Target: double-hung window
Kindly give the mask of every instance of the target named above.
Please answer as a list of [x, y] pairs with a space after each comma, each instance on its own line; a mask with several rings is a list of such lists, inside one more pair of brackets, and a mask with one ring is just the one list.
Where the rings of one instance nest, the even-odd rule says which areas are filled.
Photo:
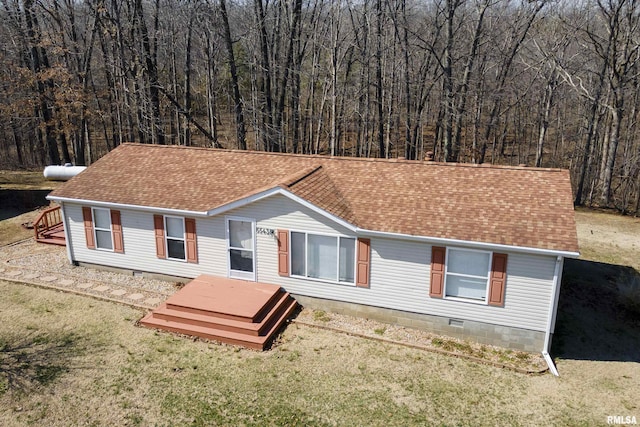
[[449, 248], [447, 251], [446, 261], [445, 284], [445, 297], [460, 298], [485, 302], [487, 297], [488, 288], [491, 266], [491, 252], [461, 249], [455, 249]]
[[112, 251], [113, 249], [111, 214], [110, 209], [100, 208], [92, 208], [93, 221], [95, 237], [96, 248], [106, 250]]
[[186, 260], [185, 239], [185, 229], [184, 218], [180, 217], [165, 216], [166, 244], [168, 258], [178, 260]]
[[355, 275], [355, 263], [356, 239], [348, 237], [320, 235], [301, 232], [291, 232], [291, 275], [336, 282], [353, 284]]

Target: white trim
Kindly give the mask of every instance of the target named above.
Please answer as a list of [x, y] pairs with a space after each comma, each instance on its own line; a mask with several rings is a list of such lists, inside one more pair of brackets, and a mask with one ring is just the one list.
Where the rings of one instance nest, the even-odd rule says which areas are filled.
[[143, 211], [158, 214], [168, 215], [206, 217], [207, 213], [206, 211], [202, 212], [176, 209], [165, 208], [136, 205], [117, 203], [99, 201], [83, 199], [79, 199], [51, 196], [47, 196], [46, 199], [59, 203], [66, 202], [83, 205], [87, 205], [106, 208], [117, 209], [115, 210], [125, 209]]
[[[235, 216], [225, 216], [225, 233], [227, 248], [226, 252], [227, 264], [227, 273], [229, 278], [253, 281], [257, 281], [257, 274], [256, 270], [257, 262], [257, 254], [256, 247], [257, 243], [256, 238], [256, 223], [255, 219]], [[230, 243], [230, 232], [229, 223], [230, 221], [243, 222], [247, 222], [251, 223], [252, 241], [252, 247], [250, 251], [252, 252], [252, 271], [249, 272], [231, 269], [231, 250], [249, 251], [245, 248], [232, 247]]]
[[[493, 256], [493, 252], [484, 250], [472, 249], [456, 247], [446, 247], [445, 264], [443, 292], [443, 299], [457, 301], [473, 303], [481, 305], [488, 305], [490, 286], [491, 272]], [[448, 264], [450, 259], [449, 254], [451, 250], [457, 251], [489, 254], [489, 259], [486, 279], [485, 296], [484, 300], [473, 298], [454, 296], [447, 296], [447, 279], [449, 275], [461, 277], [466, 277], [478, 279], [482, 279], [482, 277], [478, 276], [459, 273], [450, 273]]]
[[[165, 247], [166, 259], [169, 260], [183, 262], [187, 262], [186, 232], [185, 222], [185, 218], [181, 216], [163, 215], [164, 235], [164, 243]], [[168, 236], [167, 218], [173, 218], [182, 220], [183, 235], [182, 239], [176, 237], [172, 237]], [[170, 257], [169, 253], [168, 240], [170, 239], [174, 241], [178, 241], [182, 240], [184, 251], [184, 258], [176, 258]]]
[[571, 252], [520, 246], [516, 246], [484, 242], [470, 241], [455, 239], [409, 235], [405, 234], [370, 230], [359, 228], [355, 230], [361, 236], [392, 238], [448, 246], [448, 245], [462, 247], [466, 246], [468, 247], [498, 252], [505, 252], [526, 253], [531, 254], [559, 256], [569, 258], [576, 258], [580, 255], [579, 252]]
[[559, 373], [550, 355], [547, 351], [543, 351], [542, 353], [543, 357], [544, 358], [551, 373], [555, 376], [559, 377]]
[[576, 252], [520, 246], [454, 239], [411, 235], [407, 234], [372, 230], [357, 227], [350, 223], [324, 210], [280, 187], [275, 187], [215, 208], [208, 211], [194, 211], [173, 209], [153, 207], [78, 199], [52, 196], [47, 196], [47, 200], [52, 200], [59, 203], [66, 202], [81, 204], [88, 204], [101, 207], [110, 207], [118, 209], [128, 209], [144, 211], [159, 214], [169, 214], [202, 217], [208, 217], [215, 216], [277, 194], [283, 195], [346, 228], [361, 237], [380, 237], [422, 242], [432, 244], [468, 247], [500, 252], [509, 252], [556, 256], [567, 258], [578, 258], [580, 253]]
[[212, 209], [205, 212], [206, 216], [215, 216], [237, 208], [239, 208], [257, 201], [271, 196], [274, 194], [277, 194], [277, 189], [269, 189], [238, 200], [234, 201]]
[[329, 219], [336, 223], [353, 232], [356, 232], [357, 228], [352, 224], [328, 212], [297, 196], [293, 194], [288, 191], [281, 189], [281, 194], [285, 195], [291, 199]]
[[64, 207], [64, 203], [59, 203], [61, 211], [61, 215], [65, 234], [66, 246], [67, 257], [72, 265], [74, 261], [73, 256], [73, 252], [71, 238], [70, 228], [69, 228]]
[[423, 236], [418, 236], [406, 234], [371, 230], [357, 227], [350, 223], [328, 212], [280, 187], [276, 187], [264, 191], [213, 209], [207, 212], [207, 216], [214, 216], [249, 204], [254, 202], [277, 194], [285, 196], [342, 226], [360, 237], [366, 236], [373, 237], [382, 237], [415, 241], [437, 244], [457, 246], [465, 246], [484, 250], [500, 252], [513, 252], [545, 255], [560, 256], [570, 258], [577, 258], [580, 254], [575, 252], [520, 246], [508, 245], [446, 238], [442, 238]]
[[[290, 277], [318, 282], [350, 286], [356, 286], [357, 274], [358, 238], [355, 236], [340, 234], [334, 234], [322, 232], [310, 232], [293, 229], [294, 230], [288, 230], [289, 236], [289, 254], [288, 261], [289, 265]], [[336, 268], [336, 280], [317, 278], [308, 276], [308, 264], [307, 260], [308, 246], [308, 235], [313, 235], [331, 237], [336, 238], [336, 249], [337, 253]], [[353, 278], [353, 282], [340, 281], [340, 242], [342, 238], [354, 240]], [[292, 257], [293, 253], [292, 238], [292, 233], [304, 234], [305, 238], [305, 253], [304, 260], [305, 270], [304, 275], [297, 275], [292, 273]]]
[[[111, 214], [111, 210], [107, 208], [95, 207], [91, 206], [91, 211], [93, 224], [93, 232], [95, 245], [95, 249], [98, 250], [108, 252], [114, 252], [114, 245], [112, 225]], [[96, 220], [95, 211], [97, 210], [104, 211], [108, 212], [109, 225], [109, 229], [100, 228], [98, 229]], [[98, 243], [97, 234], [98, 231], [108, 231], [110, 236], [111, 244], [111, 249], [99, 247]]]
[[555, 327], [555, 322], [557, 311], [560, 288], [560, 281], [562, 276], [563, 266], [563, 258], [559, 255], [556, 260], [552, 289], [551, 299], [549, 302], [549, 306], [547, 326], [545, 333], [544, 347], [542, 353], [549, 368], [553, 375], [560, 376], [549, 353], [551, 341], [551, 335]]
[[356, 228], [354, 225], [328, 212], [280, 187], [275, 187], [230, 203], [218, 207], [208, 211], [206, 215], [211, 216], [218, 215], [247, 205], [268, 197], [275, 195], [282, 195], [300, 204], [325, 217], [345, 228], [355, 232]]

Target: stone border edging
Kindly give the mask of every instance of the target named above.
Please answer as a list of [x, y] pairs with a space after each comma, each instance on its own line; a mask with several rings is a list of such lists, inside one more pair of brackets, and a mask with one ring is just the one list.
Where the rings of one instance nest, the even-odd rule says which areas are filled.
[[[87, 279], [81, 274], [77, 274], [73, 272], [65, 272], [53, 271], [45, 269], [41, 269], [36, 267], [12, 264], [12, 262], [21, 259], [19, 257], [18, 257], [4, 259], [3, 261], [6, 267], [10, 269], [27, 270], [34, 272], [40, 272], [58, 276], [62, 275], [65, 277], [70, 277], [82, 281], [98, 281], [103, 284], [103, 281], [98, 279]], [[160, 296], [165, 299], [173, 295], [163, 292], [137, 287], [127, 286], [129, 287], [144, 292]], [[121, 287], [125, 285], [115, 284], [110, 282], [111, 285]]]
[[535, 374], [535, 375], [542, 374], [548, 371], [548, 368], [536, 370], [525, 369], [497, 362], [490, 361], [472, 356], [465, 355], [431, 347], [382, 338], [332, 327], [315, 324], [295, 319], [290, 319], [291, 323], [345, 334], [348, 335], [372, 340], [385, 343], [398, 345], [444, 355], [464, 359], [478, 363], [505, 369], [508, 369], [516, 372], [530, 375]]
[[0, 281], [10, 282], [44, 289], [55, 290], [61, 292], [70, 293], [75, 295], [89, 297], [101, 301], [115, 303], [133, 308], [148, 311], [152, 309], [150, 307], [115, 299], [100, 295], [79, 291], [72, 289], [28, 281], [10, 278], [4, 277], [0, 277]]
[[26, 242], [35, 238], [31, 237], [28, 237], [30, 238], [27, 238], [13, 242], [8, 243], [4, 245], [0, 246], [0, 249], [7, 247], [10, 247], [18, 245]]

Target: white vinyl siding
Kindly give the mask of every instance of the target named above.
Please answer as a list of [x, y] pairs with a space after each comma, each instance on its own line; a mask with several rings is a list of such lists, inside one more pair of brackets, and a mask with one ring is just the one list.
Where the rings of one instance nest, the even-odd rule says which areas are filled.
[[[505, 305], [500, 307], [429, 297], [431, 245], [419, 242], [382, 238], [371, 238], [370, 289], [347, 286], [329, 286], [324, 282], [294, 276], [292, 264], [291, 277], [283, 277], [278, 274], [277, 242], [274, 236], [258, 234], [256, 239], [257, 281], [278, 284], [291, 293], [315, 297], [459, 319], [463, 319], [540, 331], [545, 330], [552, 287], [556, 257], [549, 256], [508, 253]], [[256, 226], [269, 229], [304, 230], [321, 234], [353, 235], [350, 231], [282, 196], [275, 196], [233, 211], [234, 215], [256, 218]], [[292, 239], [290, 251], [294, 250], [295, 243]]]
[[198, 253], [199, 263], [173, 262], [157, 257], [153, 213], [148, 212], [120, 209], [126, 255], [86, 249], [81, 205], [66, 203], [65, 205], [65, 213], [71, 234], [72, 253], [75, 261], [111, 266], [131, 270], [157, 273], [189, 278], [194, 278], [201, 274], [209, 274], [222, 277], [227, 277], [225, 226], [223, 217], [211, 219], [196, 219], [196, 228], [198, 235]]
[[[370, 288], [360, 288], [353, 286], [328, 286], [326, 282], [293, 276], [296, 266], [291, 264], [291, 278], [278, 275], [278, 252], [275, 230], [303, 230], [309, 233], [332, 235], [352, 236], [353, 232], [308, 209], [283, 196], [277, 195], [229, 212], [229, 215], [254, 219], [257, 228], [275, 231], [273, 235], [268, 233], [257, 233], [255, 237], [255, 272], [257, 281], [282, 285], [290, 293], [399, 310], [541, 331], [545, 330], [552, 287], [556, 257], [508, 252], [506, 292], [504, 308], [445, 299], [429, 298], [431, 246], [420, 242], [371, 237]], [[127, 252], [125, 256], [86, 249], [81, 205], [65, 203], [65, 214], [71, 233], [72, 255], [77, 261], [185, 277], [195, 277], [202, 273], [226, 278], [228, 274], [228, 261], [225, 217], [197, 218], [199, 264], [172, 262], [156, 258], [153, 213], [121, 209], [121, 219]], [[292, 238], [290, 250], [294, 250], [295, 243]]]

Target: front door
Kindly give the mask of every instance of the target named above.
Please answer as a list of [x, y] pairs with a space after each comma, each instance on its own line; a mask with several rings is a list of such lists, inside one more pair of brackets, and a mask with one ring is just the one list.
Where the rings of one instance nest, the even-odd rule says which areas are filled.
[[229, 277], [247, 280], [255, 281], [255, 223], [253, 220], [244, 218], [227, 218], [227, 230]]

